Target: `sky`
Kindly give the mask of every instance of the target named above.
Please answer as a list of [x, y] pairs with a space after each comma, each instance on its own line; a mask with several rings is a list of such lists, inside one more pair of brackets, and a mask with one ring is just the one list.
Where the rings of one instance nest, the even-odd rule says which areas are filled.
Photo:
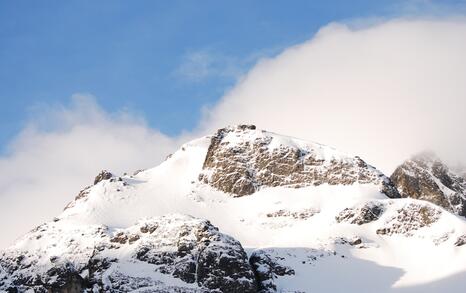
[[[401, 162], [416, 152], [431, 149], [452, 163], [464, 163], [466, 139], [462, 134], [466, 119], [466, 1], [292, 1], [202, 1], [48, 1], [46, 5], [33, 1], [0, 1], [0, 179], [0, 248], [40, 223], [54, 217], [103, 168], [118, 174], [155, 166], [183, 143], [229, 124], [252, 123], [261, 128], [330, 145], [352, 155], [358, 155], [388, 174]], [[14, 225], [6, 224], [17, 218]]]
[[100, 106], [109, 111], [115, 111], [128, 108], [143, 115], [150, 126], [171, 135], [194, 128], [201, 116], [201, 107], [214, 104], [262, 56], [274, 56], [285, 48], [309, 39], [321, 26], [333, 21], [371, 17], [383, 17], [395, 14], [402, 6], [402, 1], [293, 1], [292, 6], [286, 1], [174, 1], [87, 1], [47, 1], [47, 5], [36, 1], [21, 1], [0, 1], [0, 99], [3, 105], [0, 109], [0, 149], [5, 150], [6, 146], [35, 114], [34, 109], [41, 105], [70, 104], [69, 97], [76, 93], [92, 94], [96, 97]]

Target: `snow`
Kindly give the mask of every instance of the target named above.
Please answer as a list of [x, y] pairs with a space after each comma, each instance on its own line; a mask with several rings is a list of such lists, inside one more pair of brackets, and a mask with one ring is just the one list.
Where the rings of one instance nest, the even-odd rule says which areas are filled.
[[[273, 255], [282, 257], [284, 265], [295, 270], [295, 275], [278, 276], [275, 280], [279, 292], [416, 292], [422, 288], [422, 292], [436, 292], [443, 288], [463, 290], [466, 283], [466, 246], [458, 247], [453, 245], [459, 236], [466, 234], [466, 220], [427, 202], [410, 199], [388, 199], [375, 184], [331, 185], [325, 184], [300, 188], [274, 187], [263, 188], [251, 195], [235, 198], [198, 181], [211, 138], [207, 136], [185, 144], [160, 166], [131, 175], [121, 176], [122, 180], [105, 180], [90, 188], [87, 196], [76, 201], [75, 205], [63, 212], [56, 223], [51, 223], [61, 234], [60, 241], [50, 247], [50, 237], [44, 237], [44, 242], [35, 241], [33, 248], [26, 238], [15, 244], [15, 249], [43, 251], [49, 257], [56, 256], [74, 258], [79, 264], [81, 255], [63, 255], [76, 232], [86, 231], [81, 237], [80, 243], [90, 247], [95, 244], [95, 233], [104, 226], [115, 232], [129, 228], [142, 219], [174, 213], [184, 214], [211, 221], [221, 231], [234, 237], [250, 252], [264, 249]], [[266, 137], [271, 139], [270, 150], [286, 146], [296, 147], [308, 152], [314, 152], [327, 161], [336, 158], [350, 162], [353, 158], [326, 146], [258, 130], [247, 130], [241, 133], [229, 132], [224, 139], [231, 147], [239, 143]], [[412, 231], [411, 235], [400, 234], [380, 235], [376, 233], [377, 229], [396, 223], [400, 211], [412, 205], [421, 205], [431, 208], [439, 213], [439, 219], [430, 225]], [[344, 208], [356, 208], [371, 202], [381, 203], [385, 210], [379, 219], [363, 225], [351, 224], [347, 222], [338, 223], [335, 218]], [[151, 272], [150, 265], [124, 261], [113, 264], [117, 270], [143, 277]], [[155, 277], [174, 284], [181, 281], [162, 274]], [[340, 242], [358, 238], [362, 239], [362, 244], [351, 246]], [[127, 259], [124, 248], [115, 256], [123, 260]], [[442, 283], [452, 277], [452, 285]]]

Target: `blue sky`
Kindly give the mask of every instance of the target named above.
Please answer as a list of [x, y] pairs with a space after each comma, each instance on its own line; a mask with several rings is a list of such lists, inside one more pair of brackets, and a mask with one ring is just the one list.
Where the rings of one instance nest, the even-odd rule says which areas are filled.
[[[322, 26], [330, 22], [371, 17], [391, 17], [407, 7], [407, 3], [424, 1], [352, 1], [104, 1], [0, 1], [0, 102], [0, 150], [22, 129], [31, 116], [39, 114], [32, 109], [43, 104], [68, 104], [73, 93], [88, 93], [94, 95], [101, 107], [110, 112], [125, 108], [138, 113], [145, 118], [150, 126], [171, 135], [194, 128], [200, 116], [202, 106], [214, 104], [229, 87], [261, 57], [277, 54], [282, 49], [309, 39]], [[448, 1], [452, 6], [459, 1]]]

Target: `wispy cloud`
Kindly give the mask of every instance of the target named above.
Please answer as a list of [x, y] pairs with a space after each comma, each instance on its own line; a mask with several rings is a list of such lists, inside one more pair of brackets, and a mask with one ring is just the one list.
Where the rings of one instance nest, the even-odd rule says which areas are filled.
[[237, 56], [229, 55], [213, 49], [202, 49], [189, 52], [182, 56], [180, 63], [174, 72], [175, 76], [189, 82], [202, 82], [214, 78], [227, 79], [235, 81], [245, 74], [256, 62], [262, 58], [272, 55], [280, 50], [277, 48], [252, 52], [246, 56]]

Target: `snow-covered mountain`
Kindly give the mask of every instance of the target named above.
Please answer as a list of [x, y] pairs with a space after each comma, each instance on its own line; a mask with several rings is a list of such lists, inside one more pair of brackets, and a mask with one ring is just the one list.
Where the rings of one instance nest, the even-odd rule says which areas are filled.
[[326, 146], [260, 130], [248, 124], [220, 129], [214, 134], [187, 143], [160, 165], [154, 168], [120, 176], [107, 172], [100, 173], [92, 185], [82, 190], [60, 215], [30, 232], [0, 254], [0, 290], [11, 292], [114, 292], [454, 292], [466, 286], [466, 220], [431, 202], [410, 198], [402, 198], [392, 180], [358, 157], [353, 157]]

